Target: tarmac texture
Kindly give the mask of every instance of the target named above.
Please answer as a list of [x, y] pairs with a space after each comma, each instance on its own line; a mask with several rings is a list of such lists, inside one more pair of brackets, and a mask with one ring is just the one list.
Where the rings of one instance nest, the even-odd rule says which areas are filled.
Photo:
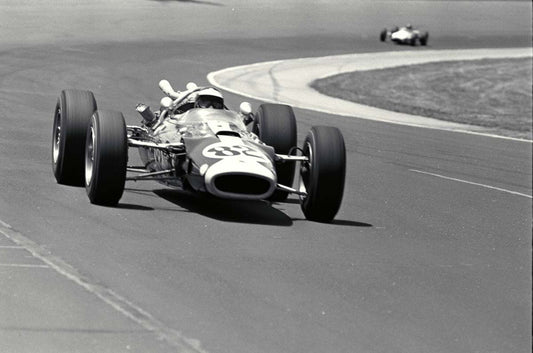
[[[344, 136], [347, 154], [347, 177], [342, 207], [331, 225], [306, 221], [295, 196], [285, 203], [237, 202], [203, 198], [152, 183], [129, 183], [118, 207], [91, 206], [84, 189], [56, 184], [51, 169], [52, 113], [61, 89], [74, 88], [93, 90], [99, 108], [123, 111], [129, 125], [141, 121], [134, 108], [139, 101], [156, 108], [162, 95], [156, 83], [165, 77], [178, 89], [190, 81], [208, 85], [207, 74], [230, 67], [268, 61], [374, 52], [413, 50], [377, 41], [381, 28], [409, 22], [431, 29], [431, 50], [531, 47], [531, 2], [391, 1], [249, 1], [235, 0], [157, 1], [153, 0], [75, 1], [3, 0], [0, 9], [0, 351], [9, 353], [50, 352], [177, 352], [241, 353], [248, 352], [404, 352], [408, 353], [529, 352], [531, 347], [531, 143], [360, 119], [296, 108], [299, 146], [312, 125], [338, 126]], [[226, 105], [236, 108], [242, 100], [250, 100], [255, 110], [262, 101], [225, 91]], [[138, 162], [135, 149], [129, 155], [131, 164]]]

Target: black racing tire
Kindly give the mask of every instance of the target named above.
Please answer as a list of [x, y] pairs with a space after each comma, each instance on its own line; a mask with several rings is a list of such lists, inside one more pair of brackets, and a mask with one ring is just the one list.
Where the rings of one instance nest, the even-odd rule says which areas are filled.
[[429, 35], [429, 33], [428, 32], [424, 32], [422, 36], [420, 38], [420, 45], [422, 46], [426, 46], [428, 41]]
[[113, 206], [117, 204], [123, 194], [126, 176], [128, 154], [126, 124], [122, 113], [113, 111], [96, 111], [92, 116], [87, 131], [87, 139], [85, 153], [85, 181], [86, 191], [91, 203], [99, 205]]
[[382, 42], [386, 41], [387, 35], [387, 30], [385, 29], [383, 29], [380, 34], [380, 39]]
[[[296, 147], [297, 141], [297, 127], [294, 112], [291, 106], [280, 104], [265, 103], [260, 105], [254, 119], [252, 130], [264, 143], [274, 148], [275, 152], [279, 154], [288, 154], [292, 148]], [[295, 162], [280, 163], [275, 165], [278, 183], [282, 185], [292, 187], [295, 171]], [[270, 198], [273, 201], [282, 201], [286, 200], [288, 196], [288, 192], [276, 190]]]
[[313, 126], [305, 138], [303, 146], [303, 155], [309, 158], [309, 162], [302, 162], [300, 170], [300, 191], [307, 191], [307, 196], [301, 198], [301, 207], [305, 217], [309, 220], [320, 222], [331, 222], [339, 210], [342, 200], [344, 190], [346, 166], [346, 156], [344, 140], [341, 131], [335, 127], [317, 126]]
[[90, 119], [93, 113], [97, 108], [96, 101], [92, 92], [83, 90], [66, 89], [62, 91], [57, 101], [54, 113], [54, 119], [52, 135], [52, 166], [54, 175], [58, 183], [67, 185], [80, 186], [84, 186], [84, 157], [87, 127]]
[[412, 46], [416, 46], [417, 37], [414, 37], [410, 39], [409, 44]]

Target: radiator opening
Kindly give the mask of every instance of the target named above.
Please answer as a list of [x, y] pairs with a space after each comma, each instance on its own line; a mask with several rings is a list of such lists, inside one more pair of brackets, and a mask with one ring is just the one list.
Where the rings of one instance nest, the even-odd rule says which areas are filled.
[[215, 179], [214, 184], [217, 189], [223, 192], [251, 195], [260, 195], [265, 193], [269, 191], [271, 185], [269, 181], [265, 179], [253, 176], [245, 175], [228, 174], [219, 176]]

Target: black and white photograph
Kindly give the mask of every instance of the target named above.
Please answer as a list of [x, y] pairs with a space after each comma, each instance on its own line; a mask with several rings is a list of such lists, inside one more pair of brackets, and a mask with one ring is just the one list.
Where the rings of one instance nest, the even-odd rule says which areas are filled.
[[0, 0], [0, 353], [527, 353], [532, 351], [533, 111], [533, 4], [527, 0]]

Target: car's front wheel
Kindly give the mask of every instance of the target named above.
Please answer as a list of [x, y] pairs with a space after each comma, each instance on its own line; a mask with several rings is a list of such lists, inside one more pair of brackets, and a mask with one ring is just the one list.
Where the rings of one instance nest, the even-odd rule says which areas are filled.
[[[254, 119], [253, 132], [258, 135], [261, 141], [274, 148], [275, 152], [279, 154], [288, 154], [297, 143], [297, 129], [295, 116], [292, 107], [287, 105], [266, 103], [260, 105]], [[295, 168], [295, 164], [291, 162], [276, 164], [276, 169], [277, 179], [279, 184], [291, 187], [293, 183]], [[278, 190], [271, 196], [271, 200], [276, 201], [284, 201], [288, 196], [287, 192]]]
[[343, 137], [339, 129], [334, 127], [316, 126], [311, 128], [307, 135], [302, 149], [303, 155], [308, 158], [308, 162], [302, 162], [300, 170], [300, 183], [299, 190], [307, 193], [307, 196], [301, 198], [301, 207], [304, 214], [307, 219], [320, 222], [331, 222], [339, 210], [343, 196], [345, 180], [346, 160], [345, 146]]
[[113, 206], [117, 204], [123, 193], [125, 184], [127, 164], [127, 135], [125, 121], [122, 113], [113, 111], [96, 111], [92, 116], [88, 127], [85, 154], [85, 184], [88, 197], [93, 204]]

